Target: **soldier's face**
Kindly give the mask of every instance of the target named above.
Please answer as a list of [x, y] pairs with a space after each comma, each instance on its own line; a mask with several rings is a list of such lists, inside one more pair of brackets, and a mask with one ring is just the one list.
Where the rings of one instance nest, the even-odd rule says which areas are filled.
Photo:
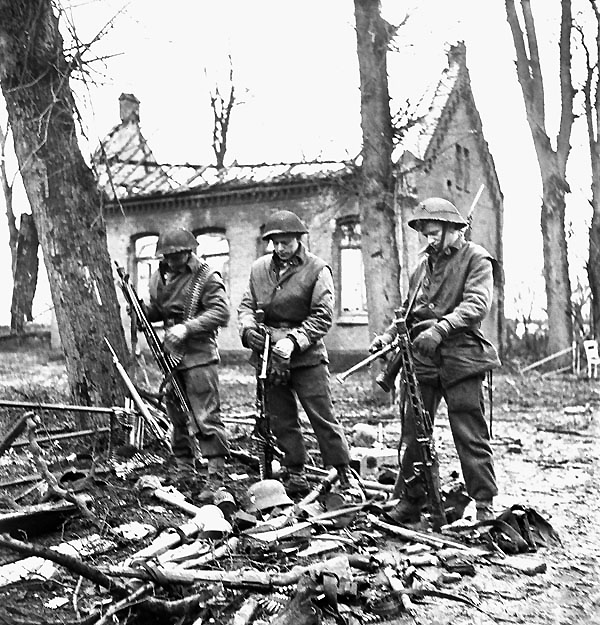
[[293, 257], [299, 246], [299, 242], [296, 236], [289, 234], [278, 234], [271, 237], [274, 251], [281, 260], [286, 261]]
[[421, 232], [426, 239], [429, 247], [439, 253], [456, 241], [458, 235], [458, 231], [450, 227], [446, 226], [441, 222], [435, 221], [426, 221], [422, 228]]
[[184, 267], [188, 260], [190, 252], [186, 251], [182, 251], [171, 254], [164, 254], [164, 260], [167, 265], [169, 270], [173, 272], [178, 272]]

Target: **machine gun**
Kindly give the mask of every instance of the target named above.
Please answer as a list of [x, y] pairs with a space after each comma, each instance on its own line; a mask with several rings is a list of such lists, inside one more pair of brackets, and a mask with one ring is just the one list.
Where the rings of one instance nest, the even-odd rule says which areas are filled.
[[164, 350], [161, 342], [154, 328], [147, 318], [143, 304], [129, 280], [129, 276], [121, 266], [115, 261], [117, 274], [120, 280], [120, 286], [130, 311], [130, 314], [134, 316], [137, 326], [144, 335], [151, 352], [166, 382], [170, 383], [174, 397], [177, 402], [182, 413], [192, 417], [192, 410], [186, 393], [177, 372], [175, 361]]
[[265, 389], [268, 372], [269, 357], [272, 337], [264, 325], [264, 312], [261, 308], [255, 311], [256, 320], [264, 334], [265, 342], [257, 370], [256, 389], [256, 409], [255, 426], [252, 436], [257, 443], [259, 458], [259, 472], [261, 480], [272, 478], [273, 474], [272, 463], [275, 457], [282, 458], [284, 453], [278, 448], [270, 427], [270, 416], [267, 405]]
[[425, 408], [416, 374], [411, 343], [405, 318], [399, 318], [394, 321], [397, 330], [398, 350], [394, 360], [398, 357], [402, 371], [402, 378], [412, 410], [416, 435], [416, 440], [419, 446], [422, 461], [413, 464], [414, 479], [422, 479], [424, 483], [434, 531], [438, 530], [447, 523], [440, 490], [439, 467], [433, 439], [433, 425], [431, 417]]

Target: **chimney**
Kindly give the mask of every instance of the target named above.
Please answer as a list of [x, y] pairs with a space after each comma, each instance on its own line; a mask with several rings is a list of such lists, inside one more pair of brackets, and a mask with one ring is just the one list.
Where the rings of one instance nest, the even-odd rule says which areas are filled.
[[461, 66], [465, 67], [466, 63], [466, 47], [464, 41], [460, 41], [455, 44], [450, 46], [450, 48], [447, 53], [449, 65], [455, 62]]
[[139, 123], [139, 100], [132, 94], [122, 93], [119, 98], [120, 114], [121, 121], [123, 124], [132, 122]]

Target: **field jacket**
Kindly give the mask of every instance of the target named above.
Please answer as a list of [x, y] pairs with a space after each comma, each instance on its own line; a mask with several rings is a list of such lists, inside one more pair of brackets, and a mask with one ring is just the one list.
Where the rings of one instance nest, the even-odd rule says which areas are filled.
[[[331, 328], [334, 308], [334, 288], [331, 270], [321, 258], [309, 253], [301, 242], [297, 252], [290, 262], [291, 267], [279, 278], [280, 261], [275, 254], [269, 254], [261, 257], [252, 264], [249, 282], [238, 309], [238, 326], [241, 337], [247, 328], [257, 328], [256, 311], [262, 309], [264, 313], [264, 323], [270, 332], [274, 342], [287, 336], [291, 337], [298, 347], [291, 356], [291, 368], [315, 365], [328, 362], [328, 357], [323, 338]], [[251, 362], [257, 361], [254, 353]]]
[[177, 274], [172, 274], [166, 271], [166, 267], [161, 263], [158, 270], [153, 273], [150, 280], [150, 304], [147, 310], [149, 322], [163, 321], [165, 329], [181, 322], [186, 326], [188, 333], [183, 343], [183, 357], [177, 368], [183, 369], [218, 362], [220, 361], [217, 344], [217, 334], [219, 327], [227, 325], [230, 315], [229, 305], [224, 283], [218, 272], [210, 270], [196, 307], [186, 319], [186, 310], [190, 296], [191, 286], [203, 262], [195, 254], [191, 254], [190, 258], [183, 271]]
[[[433, 255], [427, 247], [423, 252], [416, 269], [411, 276], [408, 296], [401, 314], [405, 311], [422, 277], [422, 282], [407, 320], [409, 328], [422, 320], [445, 320], [450, 328], [449, 336], [440, 344], [439, 359], [432, 360], [415, 353], [415, 361], [419, 378], [423, 380], [438, 378], [447, 386], [473, 375], [481, 374], [501, 365], [497, 352], [490, 341], [486, 339], [481, 330], [481, 323], [490, 311], [493, 300], [494, 274], [494, 258], [481, 246], [466, 240], [461, 236], [455, 243], [447, 247], [441, 254]], [[386, 332], [397, 335], [393, 324]]]

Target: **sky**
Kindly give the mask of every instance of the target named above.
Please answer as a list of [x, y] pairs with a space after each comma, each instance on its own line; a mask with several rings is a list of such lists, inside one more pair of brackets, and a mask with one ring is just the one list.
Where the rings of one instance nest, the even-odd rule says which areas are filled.
[[[217, 84], [226, 85], [231, 60], [239, 105], [234, 109], [228, 140], [228, 158], [242, 164], [286, 162], [317, 159], [343, 159], [357, 155], [361, 145], [359, 80], [352, 0], [170, 0], [61, 0], [81, 42], [90, 42], [103, 33], [87, 52], [87, 59], [96, 58], [85, 81], [72, 82], [84, 125], [82, 149], [86, 157], [119, 121], [118, 97], [122, 92], [133, 93], [140, 101], [141, 128], [155, 156], [160, 162], [205, 164], [215, 162], [210, 143], [213, 124], [208, 93]], [[543, 307], [542, 246], [540, 230], [541, 180], [514, 65], [514, 49], [503, 3], [477, 0], [382, 0], [382, 15], [392, 24], [400, 24], [407, 13], [410, 17], [387, 58], [392, 111], [424, 90], [445, 67], [447, 43], [464, 40], [475, 100], [504, 195], [504, 261], [507, 316], [512, 316], [531, 306], [538, 315]], [[574, 171], [567, 226], [572, 231], [571, 260], [573, 274], [581, 273], [585, 262], [589, 188], [585, 139], [576, 133], [570, 167]], [[553, 89], [558, 50], [555, 34], [559, 3], [532, 0], [540, 34], [544, 67], [549, 79], [547, 91], [550, 137], [556, 134], [558, 94]], [[33, 311], [41, 321], [50, 304], [47, 287], [42, 281]], [[0, 276], [9, 293], [11, 286], [8, 246], [0, 246], [0, 258], [8, 272]], [[0, 309], [0, 325], [9, 323], [10, 301]], [[8, 241], [5, 220], [0, 218], [0, 241]], [[17, 202], [26, 207], [26, 199], [17, 191]], [[5, 124], [5, 111], [0, 105], [0, 123]]]

